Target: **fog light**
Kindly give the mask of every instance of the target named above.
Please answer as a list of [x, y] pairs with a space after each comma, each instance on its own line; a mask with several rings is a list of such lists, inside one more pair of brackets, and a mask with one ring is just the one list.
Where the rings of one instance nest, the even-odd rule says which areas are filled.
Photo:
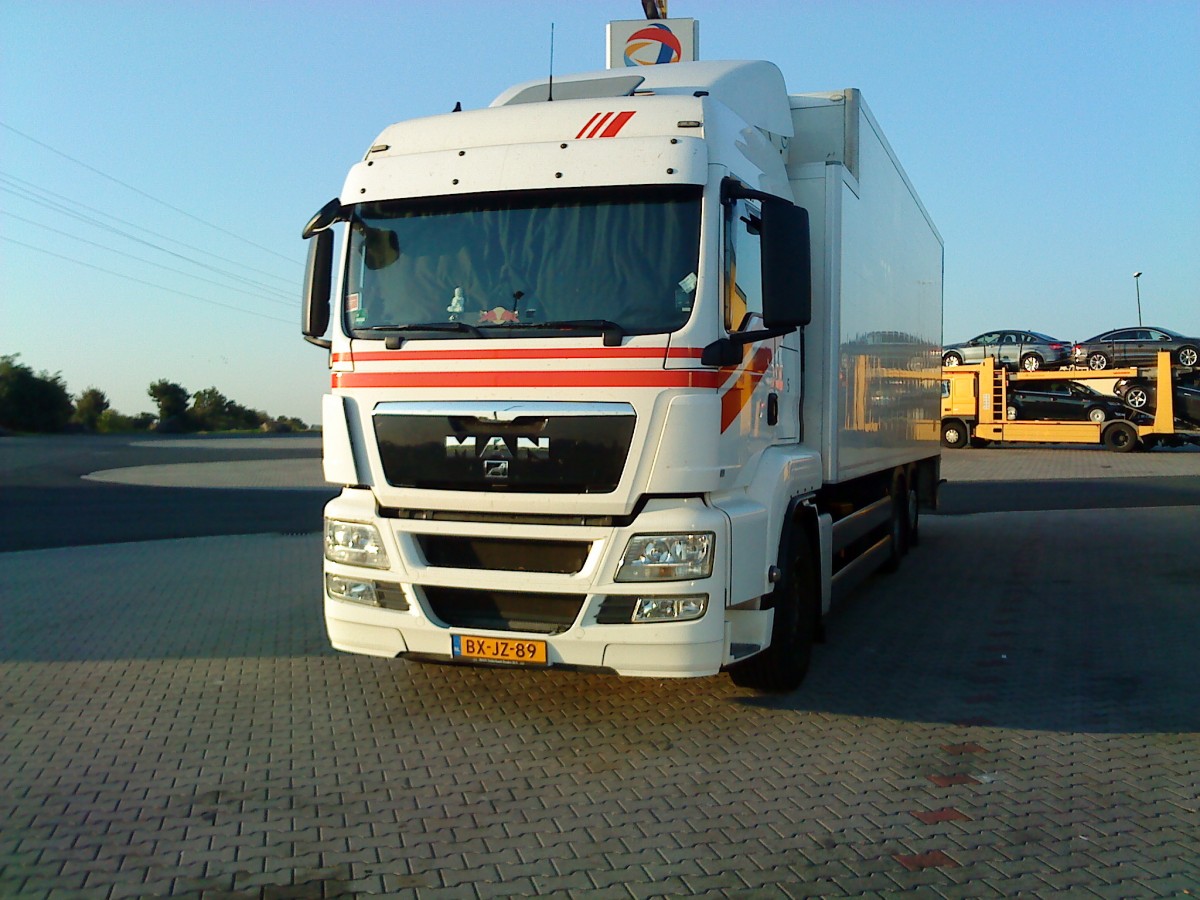
[[691, 596], [659, 597], [639, 597], [635, 606], [632, 618], [632, 622], [653, 622], [682, 621], [700, 618], [706, 613], [708, 599], [708, 595], [689, 595]]
[[329, 596], [335, 599], [372, 606], [380, 606], [376, 591], [374, 582], [357, 580], [333, 574], [326, 574], [326, 588]]

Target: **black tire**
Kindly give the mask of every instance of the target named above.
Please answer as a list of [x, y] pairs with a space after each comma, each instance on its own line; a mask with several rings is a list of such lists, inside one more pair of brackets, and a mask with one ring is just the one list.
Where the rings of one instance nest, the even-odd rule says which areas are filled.
[[943, 355], [942, 365], [945, 367], [955, 367], [963, 364], [963, 358], [958, 352], [948, 352]]
[[1040, 370], [1043, 366], [1044, 361], [1039, 354], [1031, 352], [1024, 355], [1020, 361], [1020, 366], [1022, 370], [1031, 372]]
[[1176, 361], [1179, 365], [1189, 367], [1195, 367], [1200, 359], [1200, 353], [1197, 348], [1190, 345], [1186, 345], [1179, 348], [1176, 353]]
[[884, 572], [893, 573], [899, 570], [903, 558], [908, 550], [909, 526], [909, 506], [906, 480], [901, 472], [897, 472], [894, 476], [890, 493], [891, 511], [889, 522], [890, 544], [889, 556], [881, 568]]
[[1138, 436], [1135, 428], [1127, 422], [1115, 422], [1104, 431], [1102, 438], [1104, 446], [1108, 449], [1115, 452], [1130, 452], [1138, 448], [1139, 442]]
[[1108, 369], [1111, 365], [1111, 359], [1107, 354], [1101, 351], [1092, 351], [1087, 356], [1087, 365], [1089, 369], [1098, 371]]
[[944, 420], [942, 424], [941, 441], [942, 446], [954, 449], [960, 449], [968, 445], [969, 439], [969, 429], [963, 421], [956, 419]]
[[909, 550], [920, 545], [920, 503], [915, 484], [909, 487], [909, 510], [907, 544]]
[[772, 594], [774, 616], [770, 646], [755, 656], [729, 669], [729, 676], [736, 685], [766, 692], [778, 693], [792, 691], [801, 684], [810, 666], [814, 644], [820, 636], [821, 596], [820, 572], [813, 545], [801, 528], [792, 540], [791, 561]]

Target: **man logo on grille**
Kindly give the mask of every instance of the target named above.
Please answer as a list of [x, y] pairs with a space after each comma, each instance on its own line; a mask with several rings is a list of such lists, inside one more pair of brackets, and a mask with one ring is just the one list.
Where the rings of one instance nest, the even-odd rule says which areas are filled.
[[[550, 439], [546, 437], [533, 438], [521, 436], [515, 438], [498, 436], [481, 439], [470, 435], [460, 438], [454, 435], [447, 435], [444, 442], [447, 459], [478, 459], [485, 463], [484, 471], [488, 477], [503, 478], [508, 476], [508, 462], [513, 460], [530, 461], [544, 461], [550, 458]], [[492, 462], [503, 462], [503, 466], [493, 467], [497, 472], [502, 468], [504, 474], [490, 474], [492, 470], [487, 464]]]

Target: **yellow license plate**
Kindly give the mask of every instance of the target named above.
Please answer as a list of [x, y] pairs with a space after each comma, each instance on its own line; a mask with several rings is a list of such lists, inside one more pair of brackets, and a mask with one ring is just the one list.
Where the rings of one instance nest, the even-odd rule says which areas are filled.
[[547, 645], [545, 641], [483, 637], [456, 634], [452, 636], [452, 654], [455, 658], [472, 659], [517, 664], [544, 665], [548, 664], [547, 653]]

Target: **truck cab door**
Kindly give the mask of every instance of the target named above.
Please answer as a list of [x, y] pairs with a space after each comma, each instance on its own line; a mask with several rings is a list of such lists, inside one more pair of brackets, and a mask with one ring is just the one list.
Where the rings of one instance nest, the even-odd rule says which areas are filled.
[[[744, 345], [739, 365], [723, 368], [720, 390], [722, 413], [721, 420], [723, 460], [733, 456], [743, 465], [769, 444], [798, 440], [799, 431], [799, 335], [793, 332], [785, 337], [774, 337]], [[722, 330], [727, 334], [763, 329], [763, 288], [759, 205], [752, 200], [738, 199], [727, 205], [724, 225]]]

